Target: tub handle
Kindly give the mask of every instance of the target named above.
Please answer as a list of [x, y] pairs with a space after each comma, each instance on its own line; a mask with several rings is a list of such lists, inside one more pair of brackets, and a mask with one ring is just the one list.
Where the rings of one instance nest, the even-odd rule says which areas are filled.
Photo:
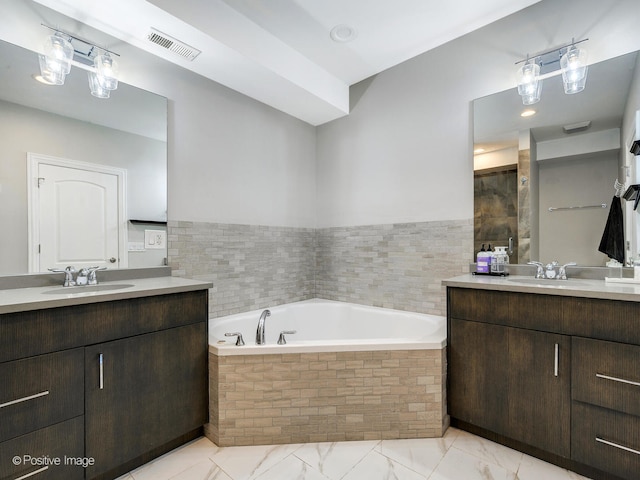
[[279, 345], [283, 345], [287, 344], [285, 336], [286, 335], [296, 334], [298, 332], [295, 330], [284, 330], [286, 331], [281, 331], [279, 337], [277, 344]]
[[232, 336], [237, 336], [236, 342], [235, 345], [238, 346], [244, 346], [245, 344], [244, 339], [243, 341], [242, 333], [238, 332], [234, 332], [232, 333], [225, 333], [225, 336], [229, 337]]

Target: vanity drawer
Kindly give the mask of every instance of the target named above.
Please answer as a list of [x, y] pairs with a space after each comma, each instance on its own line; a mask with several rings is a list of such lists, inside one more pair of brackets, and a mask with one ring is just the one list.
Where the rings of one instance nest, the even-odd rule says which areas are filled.
[[82, 459], [75, 463], [81, 463], [84, 456], [84, 438], [83, 431], [84, 417], [80, 416], [22, 436], [0, 443], [0, 480], [28, 479], [33, 480], [80, 480], [84, 478], [84, 468], [80, 465], [72, 465], [69, 458]]
[[640, 469], [640, 417], [633, 416], [618, 412], [588, 405], [573, 401], [572, 410], [572, 436], [571, 459], [628, 480], [637, 480]]
[[573, 337], [572, 344], [572, 399], [634, 415], [640, 416], [640, 347], [636, 346], [604, 341]]
[[207, 322], [208, 302], [208, 290], [161, 295], [131, 299], [124, 301], [105, 302], [98, 304], [91, 305], [84, 327], [85, 333], [85, 340], [87, 345], [95, 344], [196, 323]]
[[459, 319], [504, 325], [508, 323], [508, 293], [488, 290], [481, 290], [449, 287], [448, 290], [448, 301], [450, 317]]
[[69, 350], [0, 364], [0, 438], [1, 442], [83, 414], [84, 410], [84, 348]]
[[4, 314], [0, 314], [0, 362], [4, 362], [82, 346], [84, 342], [83, 324], [86, 318], [82, 305], [78, 307], [65, 307]]

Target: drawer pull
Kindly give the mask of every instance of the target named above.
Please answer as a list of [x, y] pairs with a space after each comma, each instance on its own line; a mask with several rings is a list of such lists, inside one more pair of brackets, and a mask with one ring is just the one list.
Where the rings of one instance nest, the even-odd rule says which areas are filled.
[[559, 344], [555, 342], [555, 347], [554, 366], [554, 376], [558, 378], [559, 370]]
[[99, 388], [100, 390], [104, 389], [104, 366], [103, 368], [104, 357], [102, 353], [100, 353], [99, 356]]
[[596, 377], [599, 378], [610, 380], [618, 382], [632, 385], [636, 386], [640, 386], [640, 382], [636, 382], [619, 378], [596, 373]]
[[33, 399], [45, 396], [49, 394], [49, 390], [36, 394], [24, 397], [14, 400], [1, 404], [0, 403], [0, 408], [2, 408], [19, 403], [20, 403]]
[[43, 472], [47, 470], [48, 470], [49, 466], [45, 466], [41, 468], [32, 472], [19, 477], [14, 480], [22, 480], [31, 477], [35, 475]]
[[598, 437], [595, 438], [596, 441], [616, 448], [630, 452], [635, 454], [640, 455], [640, 451], [612, 442], [603, 439]]

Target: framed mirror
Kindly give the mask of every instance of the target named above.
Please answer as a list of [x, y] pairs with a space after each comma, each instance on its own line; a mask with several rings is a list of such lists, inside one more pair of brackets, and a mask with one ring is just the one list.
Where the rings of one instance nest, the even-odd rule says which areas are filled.
[[[102, 261], [110, 268], [138, 268], [166, 265], [167, 155], [167, 98], [121, 83], [107, 100], [91, 96], [86, 70], [73, 66], [62, 86], [43, 85], [33, 78], [40, 72], [37, 53], [0, 41], [0, 143], [2, 151], [0, 163], [0, 218], [3, 234], [0, 238], [0, 276], [41, 272], [58, 265], [51, 259], [79, 267]], [[58, 174], [65, 175], [70, 169], [74, 172], [103, 171], [116, 172], [121, 178], [113, 187], [114, 195], [103, 193], [93, 180], [83, 183], [64, 177], [64, 187], [54, 181]], [[103, 224], [103, 209], [91, 210], [88, 205], [104, 195], [109, 206], [113, 196], [118, 198], [114, 221], [103, 229], [112, 232], [116, 229], [117, 245], [103, 243], [100, 231]], [[42, 165], [59, 167], [55, 174], [42, 169]], [[51, 196], [45, 197], [43, 190], [45, 185], [52, 188]], [[55, 253], [47, 257], [44, 250]]]
[[[524, 106], [516, 88], [474, 100], [474, 209], [475, 219], [474, 256], [483, 245], [507, 246], [511, 237], [514, 247], [509, 261], [522, 264], [535, 259], [546, 263], [556, 260], [561, 263], [576, 262], [582, 266], [603, 266], [610, 259], [598, 250], [612, 200], [622, 190], [614, 188], [617, 180], [627, 186], [633, 183], [634, 163], [628, 148], [635, 134], [635, 121], [632, 126], [624, 121], [639, 108], [637, 95], [630, 95], [636, 84], [639, 55], [635, 52], [589, 66], [586, 88], [583, 92], [570, 95], [564, 93], [561, 74], [544, 80], [540, 102]], [[624, 229], [631, 234], [635, 227], [635, 213], [627, 210]], [[520, 116], [527, 110], [535, 111], [532, 116]]]

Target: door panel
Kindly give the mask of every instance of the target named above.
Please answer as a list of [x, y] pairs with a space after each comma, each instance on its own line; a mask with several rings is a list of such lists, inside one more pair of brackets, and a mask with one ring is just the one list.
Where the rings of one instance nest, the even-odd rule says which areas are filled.
[[[39, 179], [40, 235], [40, 271], [45, 271], [49, 268], [64, 268], [70, 264], [77, 268], [89, 266], [104, 266], [117, 269], [119, 234], [118, 201], [118, 179], [116, 175], [54, 165], [40, 164], [38, 175]], [[115, 258], [116, 262], [111, 262], [110, 258]]]

